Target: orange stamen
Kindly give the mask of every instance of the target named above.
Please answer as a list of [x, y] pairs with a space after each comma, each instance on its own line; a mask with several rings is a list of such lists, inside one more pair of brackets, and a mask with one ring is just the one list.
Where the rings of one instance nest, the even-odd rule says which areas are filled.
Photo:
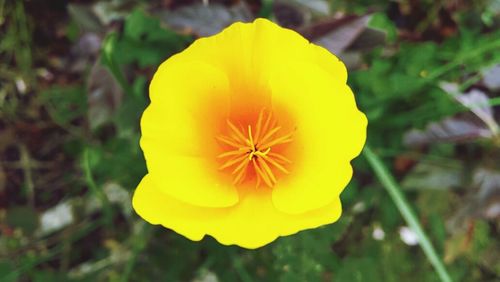
[[245, 180], [249, 166], [254, 169], [257, 188], [263, 181], [268, 187], [272, 187], [278, 182], [276, 171], [287, 174], [290, 173], [283, 164], [291, 164], [290, 160], [282, 155], [271, 151], [272, 147], [292, 142], [293, 133], [281, 135], [277, 133], [282, 129], [272, 117], [272, 113], [261, 110], [257, 119], [254, 132], [251, 125], [247, 125], [247, 132], [244, 132], [243, 128], [239, 128], [229, 120], [226, 121], [230, 131], [228, 135], [221, 135], [216, 137], [222, 144], [234, 148], [218, 155], [217, 158], [225, 160], [219, 168], [222, 170], [232, 168], [231, 175], [234, 175], [233, 184], [238, 184]]

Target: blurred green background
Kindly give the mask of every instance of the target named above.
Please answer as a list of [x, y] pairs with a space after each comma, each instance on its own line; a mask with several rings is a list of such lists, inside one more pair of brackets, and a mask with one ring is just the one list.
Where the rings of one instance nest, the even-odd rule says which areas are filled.
[[[500, 0], [460, 1], [431, 1], [267, 0], [183, 1], [179, 0], [45, 1], [0, 0], [0, 281], [197, 281], [448, 281], [446, 271], [453, 281], [500, 281], [500, 131], [497, 121], [500, 116]], [[368, 149], [354, 161], [355, 176], [342, 195], [344, 213], [337, 223], [283, 238], [257, 250], [222, 246], [209, 236], [200, 242], [192, 242], [170, 230], [146, 224], [131, 208], [131, 195], [146, 170], [139, 144], [139, 118], [148, 101], [148, 83], [157, 66], [169, 56], [182, 50], [198, 37], [212, 35], [234, 21], [251, 21], [257, 17], [265, 17], [297, 31], [341, 57], [349, 68], [349, 84], [355, 92], [359, 106], [369, 118]]]

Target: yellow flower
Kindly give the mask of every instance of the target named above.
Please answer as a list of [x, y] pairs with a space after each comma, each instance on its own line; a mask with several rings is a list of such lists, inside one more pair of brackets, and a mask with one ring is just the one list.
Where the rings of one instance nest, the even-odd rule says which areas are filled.
[[141, 143], [149, 171], [135, 191], [133, 205], [138, 214], [152, 224], [160, 224], [192, 240], [201, 240], [207, 233], [225, 245], [235, 244], [247, 248], [256, 248], [269, 243], [281, 236], [335, 222], [341, 214], [339, 195], [352, 177], [351, 160], [359, 154], [365, 142], [367, 121], [365, 115], [357, 109], [353, 94], [346, 84], [347, 72], [343, 63], [325, 49], [310, 43], [294, 31], [282, 28], [267, 20], [259, 19], [250, 24], [235, 23], [217, 35], [197, 40], [184, 51], [171, 57], [161, 65], [154, 76], [150, 86], [151, 103], [145, 111], [141, 121], [142, 134]]

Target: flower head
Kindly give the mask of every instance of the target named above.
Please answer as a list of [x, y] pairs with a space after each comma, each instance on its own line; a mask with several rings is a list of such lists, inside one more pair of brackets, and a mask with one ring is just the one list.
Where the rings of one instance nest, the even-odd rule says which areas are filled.
[[258, 19], [251, 24], [235, 23], [217, 35], [197, 40], [187, 49], [164, 62], [154, 76], [150, 86], [151, 103], [145, 111], [141, 121], [142, 134], [141, 145], [147, 162], [148, 172], [139, 185], [134, 195], [133, 205], [138, 214], [152, 224], [160, 224], [194, 240], [201, 240], [207, 233], [223, 244], [234, 244], [249, 248], [256, 248], [272, 242], [276, 238], [337, 221], [341, 213], [340, 194], [352, 176], [351, 160], [359, 154], [365, 142], [367, 119], [357, 108], [352, 92], [346, 84], [347, 72], [343, 63], [325, 49], [310, 43], [298, 34], [264, 19]]

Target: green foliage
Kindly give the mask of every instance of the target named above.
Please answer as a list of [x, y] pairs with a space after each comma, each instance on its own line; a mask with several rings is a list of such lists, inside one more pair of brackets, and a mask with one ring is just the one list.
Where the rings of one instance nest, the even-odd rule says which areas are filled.
[[332, 254], [330, 245], [334, 242], [340, 239], [351, 220], [346, 216], [340, 220], [337, 224], [304, 232], [301, 232], [293, 237], [287, 237], [280, 240], [274, 244], [273, 253], [275, 257], [274, 264], [275, 271], [278, 273], [279, 281], [299, 281], [303, 280], [312, 281], [319, 281], [327, 273], [332, 271], [338, 267], [338, 262], [340, 258]]
[[77, 86], [73, 87], [68, 87], [64, 88], [58, 87], [51, 88], [46, 90], [41, 93], [41, 98], [51, 117], [57, 124], [63, 125], [67, 125], [76, 119], [84, 115], [87, 110], [86, 92], [82, 87]]
[[[117, 181], [132, 191], [138, 180], [146, 173], [142, 153], [138, 147], [138, 135], [134, 138], [114, 138], [107, 141], [99, 147], [89, 148], [90, 160], [90, 168], [95, 177], [102, 181], [109, 180], [113, 180]], [[127, 171], [127, 173], [122, 172]]]
[[12, 263], [8, 261], [1, 261], [0, 264], [0, 276], [6, 282], [14, 282], [18, 280], [19, 276], [20, 275], [12, 275], [13, 272], [15, 268], [14, 267]]
[[180, 51], [184, 48], [192, 41], [191, 37], [177, 34], [161, 27], [158, 19], [145, 15], [141, 10], [136, 10], [127, 17], [125, 22], [124, 31], [121, 38], [118, 40], [115, 53], [116, 59], [121, 64], [127, 64], [136, 63], [141, 67], [157, 65], [173, 54]]
[[[451, 97], [438, 87], [438, 82], [445, 79], [455, 80], [478, 71], [482, 67], [500, 61], [500, 55], [492, 50], [500, 44], [500, 40], [494, 40], [494, 34], [483, 36], [468, 30], [463, 30], [458, 36], [451, 38], [439, 45], [433, 42], [413, 43], [403, 43], [399, 44], [397, 51], [390, 55], [383, 55], [381, 49], [376, 51], [369, 55], [370, 68], [352, 73], [349, 80], [356, 93], [362, 93], [358, 99], [360, 105], [367, 115], [370, 122], [369, 138], [373, 144], [382, 145], [383, 147], [398, 148], [402, 146], [400, 136], [411, 127], [421, 128], [431, 121], [439, 120], [456, 112], [459, 106], [451, 101]], [[459, 63], [465, 63], [468, 67], [464, 70], [450, 68]], [[382, 135], [376, 133], [386, 132]]]
[[376, 28], [384, 31], [387, 35], [387, 41], [390, 43], [394, 43], [397, 38], [397, 29], [394, 23], [383, 13], [375, 13], [371, 18], [369, 24], [370, 27]]

